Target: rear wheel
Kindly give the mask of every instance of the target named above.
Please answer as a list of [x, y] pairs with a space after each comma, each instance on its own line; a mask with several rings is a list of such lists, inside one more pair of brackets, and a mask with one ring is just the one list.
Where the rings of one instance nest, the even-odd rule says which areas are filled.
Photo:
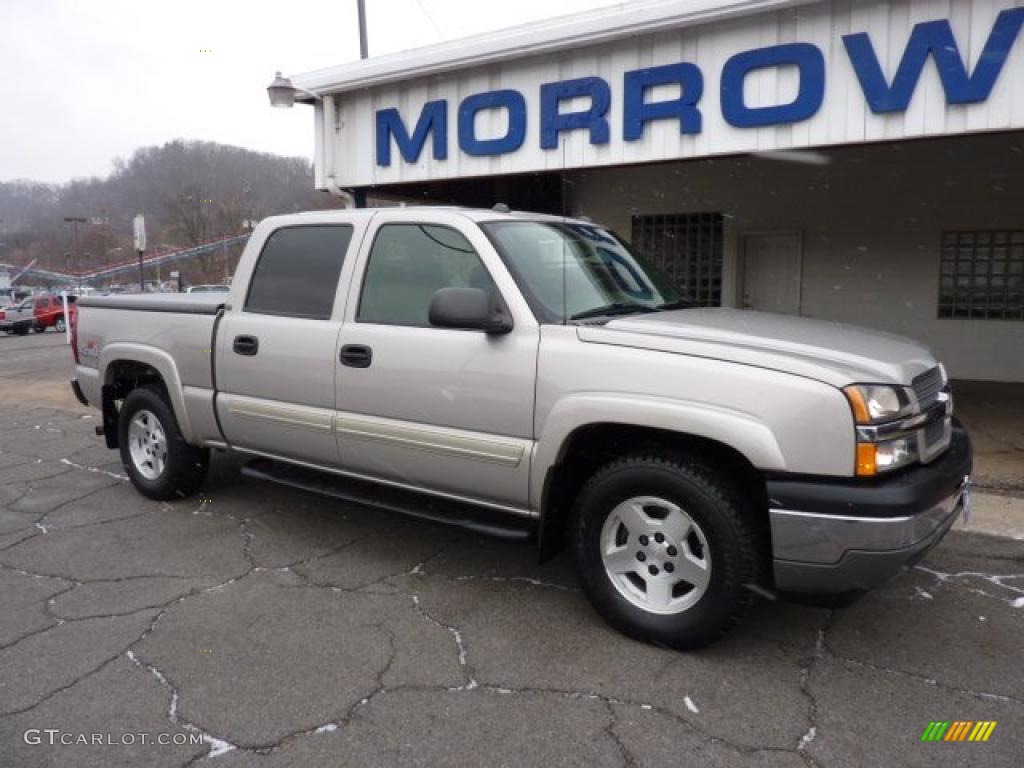
[[598, 612], [611, 624], [629, 636], [678, 649], [697, 649], [721, 637], [743, 617], [753, 598], [747, 585], [757, 583], [760, 575], [756, 527], [744, 501], [717, 472], [685, 457], [664, 458], [646, 455], [633, 455], [614, 460], [589, 479], [579, 494], [572, 519], [575, 563], [583, 589]]
[[23, 324], [16, 327], [14, 331], [17, 335], [21, 335], [23, 336], [29, 333], [30, 329], [29, 325]]
[[45, 331], [46, 330], [45, 326], [37, 324], [33, 328], [33, 330], [37, 333], [41, 333]]
[[206, 477], [209, 459], [209, 449], [192, 447], [183, 439], [162, 385], [148, 385], [132, 390], [126, 398], [119, 413], [119, 443], [122, 462], [133, 484], [144, 495], [152, 499], [165, 500], [187, 497], [199, 489]]

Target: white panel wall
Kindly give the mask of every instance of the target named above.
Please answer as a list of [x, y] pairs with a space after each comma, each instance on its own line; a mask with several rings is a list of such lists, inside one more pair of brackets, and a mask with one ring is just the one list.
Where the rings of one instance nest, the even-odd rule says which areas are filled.
[[[922, 21], [949, 19], [963, 56], [973, 70], [999, 11], [1024, 4], [1024, 0], [832, 0], [806, 6], [541, 56], [337, 95], [340, 120], [336, 131], [326, 132], [317, 152], [318, 180], [333, 175], [341, 186], [375, 185], [553, 169], [611, 165], [765, 150], [797, 148], [1024, 127], [1024, 34], [1017, 40], [990, 97], [983, 103], [948, 106], [934, 64], [929, 61], [906, 112], [877, 116], [870, 111], [841, 39], [845, 33], [867, 32], [890, 81], [903, 54], [912, 26]], [[788, 42], [810, 42], [822, 49], [826, 63], [825, 101], [815, 116], [801, 123], [759, 128], [734, 128], [722, 118], [719, 97], [721, 68], [728, 58], [741, 51]], [[648, 124], [643, 141], [622, 142], [622, 78], [627, 70], [682, 61], [696, 63], [704, 74], [704, 93], [700, 103], [704, 126], [701, 134], [681, 136], [674, 120]], [[543, 151], [539, 145], [539, 91], [542, 83], [591, 75], [601, 76], [611, 85], [610, 144], [591, 146], [584, 130], [563, 135], [562, 147]], [[527, 134], [523, 146], [513, 154], [474, 158], [459, 152], [457, 137], [457, 105], [469, 94], [509, 87], [523, 92], [527, 106]], [[448, 101], [448, 159], [440, 161], [432, 159], [429, 141], [417, 163], [406, 163], [393, 147], [391, 167], [376, 165], [375, 114], [378, 109], [398, 107], [411, 133], [424, 102], [442, 98]], [[749, 106], [789, 103], [797, 89], [795, 72], [771, 69], [752, 73], [745, 84]], [[480, 138], [503, 134], [503, 120], [480, 116]]]
[[738, 244], [745, 232], [800, 229], [804, 232], [802, 315], [873, 327], [913, 337], [929, 344], [955, 378], [1024, 382], [1024, 321], [937, 318], [941, 237], [944, 230], [1024, 229], [1024, 131], [826, 150], [827, 166], [812, 166], [747, 157], [573, 172], [571, 214], [590, 216], [630, 237], [631, 215], [721, 211], [726, 217], [723, 304], [736, 305], [741, 277]]

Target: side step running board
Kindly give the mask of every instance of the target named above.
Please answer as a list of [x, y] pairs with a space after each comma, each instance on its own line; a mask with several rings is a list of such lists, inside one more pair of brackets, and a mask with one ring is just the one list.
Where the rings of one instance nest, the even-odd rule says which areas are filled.
[[268, 459], [260, 458], [250, 462], [241, 469], [242, 476], [266, 481], [373, 508], [401, 514], [413, 518], [460, 528], [479, 534], [500, 539], [525, 541], [533, 535], [536, 521], [524, 519], [520, 521], [498, 511], [466, 503], [414, 492], [357, 479], [335, 475]]

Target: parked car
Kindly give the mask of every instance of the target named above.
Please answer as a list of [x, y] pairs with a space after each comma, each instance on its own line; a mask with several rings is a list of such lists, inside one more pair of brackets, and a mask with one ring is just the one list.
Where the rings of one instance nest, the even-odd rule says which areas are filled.
[[[59, 332], [63, 333], [66, 329], [66, 319], [63, 301], [60, 295], [47, 294], [36, 297], [34, 301], [34, 312], [35, 322], [33, 327], [36, 332], [44, 332], [48, 327], [53, 327]], [[67, 295], [68, 305], [75, 303], [78, 297], [74, 295]]]
[[31, 297], [13, 305], [0, 310], [0, 330], [4, 331], [9, 334], [25, 335], [35, 326], [34, 307], [34, 301]]
[[265, 219], [244, 250], [230, 295], [87, 297], [79, 302], [73, 388], [80, 400], [102, 409], [102, 430], [138, 491], [155, 500], [190, 496], [204, 483], [211, 448], [253, 456], [245, 475], [508, 537], [535, 536], [543, 559], [568, 543], [584, 592], [602, 617], [630, 635], [680, 649], [712, 643], [739, 621], [757, 592], [843, 593], [877, 586], [934, 547], [969, 505], [970, 438], [952, 417], [951, 389], [943, 367], [926, 347], [903, 337], [817, 320], [742, 310], [692, 307], [670, 282], [614, 233], [589, 221], [484, 210], [409, 208], [320, 212]]
[[203, 285], [194, 285], [187, 288], [185, 293], [226, 293], [230, 291], [231, 287], [225, 284], [207, 284]]

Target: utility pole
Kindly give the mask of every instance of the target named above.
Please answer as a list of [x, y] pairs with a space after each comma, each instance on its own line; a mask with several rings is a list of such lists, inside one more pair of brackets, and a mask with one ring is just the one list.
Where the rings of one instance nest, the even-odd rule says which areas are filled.
[[360, 58], [365, 60], [368, 56], [367, 29], [366, 23], [365, 0], [357, 0], [358, 18], [360, 49]]
[[83, 217], [65, 216], [62, 220], [66, 223], [72, 223], [73, 228], [74, 250], [74, 262], [73, 271], [77, 274], [79, 266], [79, 249], [78, 228], [78, 224], [82, 223], [82, 224], [86, 223], [87, 219]]
[[[366, 21], [365, 0], [357, 0], [360, 53], [360, 58], [365, 60], [368, 56], [367, 28]], [[367, 196], [365, 190], [361, 189], [351, 190], [352, 195], [353, 205], [356, 208], [365, 208], [367, 205]]]

